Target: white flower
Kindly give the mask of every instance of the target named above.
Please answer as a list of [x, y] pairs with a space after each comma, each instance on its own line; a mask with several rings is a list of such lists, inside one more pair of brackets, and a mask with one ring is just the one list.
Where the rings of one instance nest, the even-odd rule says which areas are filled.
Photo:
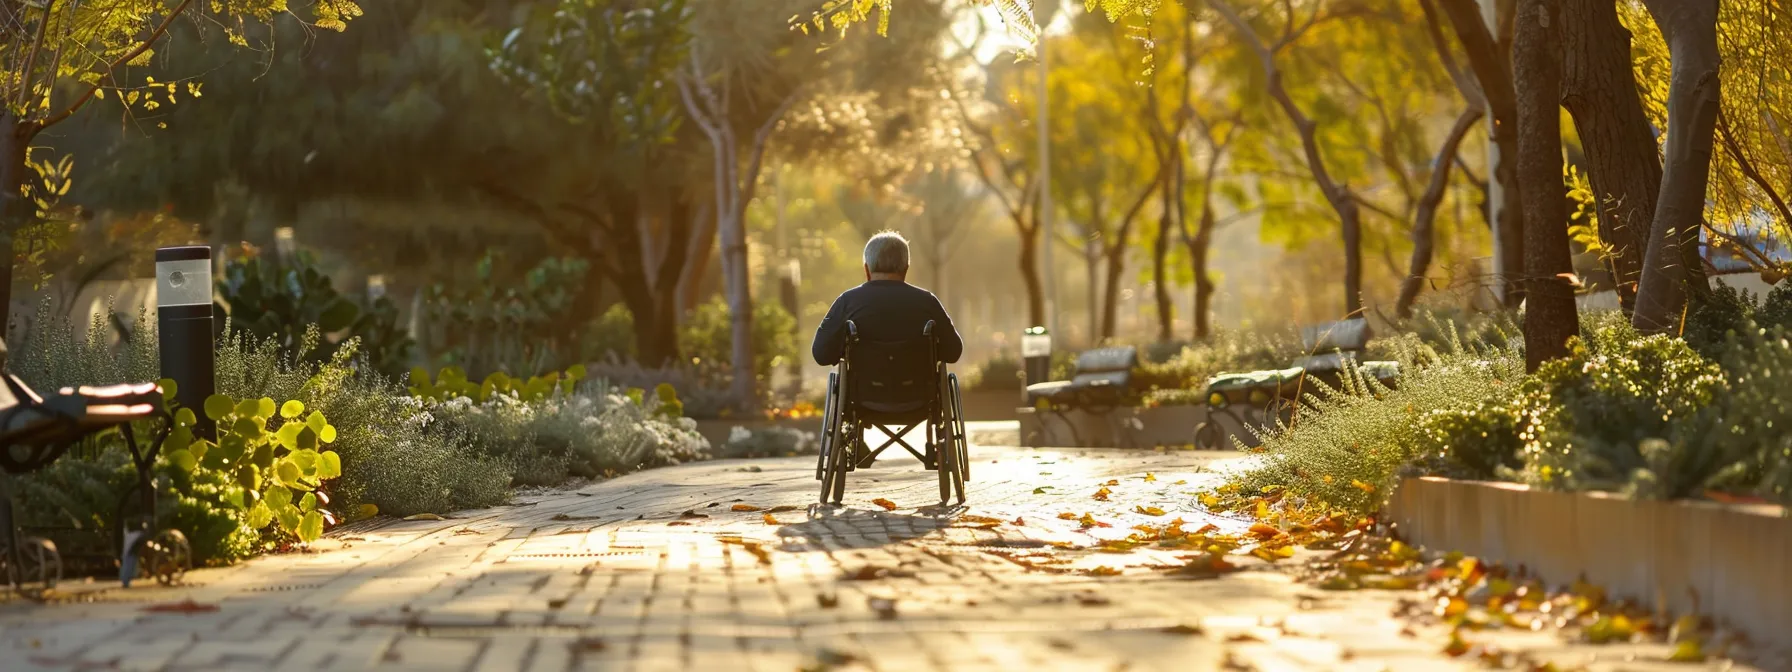
[[731, 429], [728, 441], [731, 444], [744, 442], [753, 438], [753, 433], [744, 427], [740, 426], [735, 426]]

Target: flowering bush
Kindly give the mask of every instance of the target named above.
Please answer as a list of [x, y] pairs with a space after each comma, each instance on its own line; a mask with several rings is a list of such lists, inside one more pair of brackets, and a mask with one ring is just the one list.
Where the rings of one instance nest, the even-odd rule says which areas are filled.
[[510, 394], [495, 394], [480, 404], [463, 396], [428, 407], [433, 419], [464, 432], [470, 441], [488, 456], [511, 465], [514, 482], [521, 485], [554, 485], [570, 477], [596, 478], [645, 468], [673, 465], [706, 457], [711, 447], [697, 431], [695, 421], [672, 412], [678, 402], [675, 396], [643, 393], [600, 385], [570, 395], [551, 397], [530, 402]]
[[817, 433], [786, 427], [769, 427], [752, 430], [736, 425], [731, 431], [728, 443], [722, 447], [719, 457], [728, 458], [777, 457], [799, 455], [813, 455], [819, 453], [819, 437]]

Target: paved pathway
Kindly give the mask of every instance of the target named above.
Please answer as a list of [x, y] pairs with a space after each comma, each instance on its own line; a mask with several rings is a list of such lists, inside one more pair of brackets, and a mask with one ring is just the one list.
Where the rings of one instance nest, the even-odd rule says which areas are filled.
[[[1174, 580], [1149, 566], [1179, 564], [1172, 555], [1148, 550], [1122, 554], [1060, 550], [1060, 541], [1086, 547], [1099, 536], [1124, 537], [1132, 524], [1165, 519], [1130, 513], [1137, 506], [1159, 507], [1190, 522], [1241, 530], [1247, 524], [1203, 513], [1191, 493], [1237, 462], [1236, 454], [974, 448], [970, 507], [951, 511], [917, 510], [938, 498], [933, 475], [905, 456], [853, 474], [844, 510], [812, 512], [813, 458], [712, 462], [640, 473], [576, 490], [519, 497], [516, 505], [459, 513], [440, 521], [372, 521], [336, 530], [312, 552], [266, 557], [234, 567], [193, 572], [181, 587], [88, 588], [77, 601], [61, 604], [0, 603], [0, 670], [133, 669], [156, 670], [800, 670], [1429, 670], [1469, 666], [1441, 655], [1442, 634], [1412, 630], [1391, 615], [1400, 593], [1319, 593], [1252, 559], [1240, 561], [1257, 569], [1206, 581]], [[1658, 648], [1580, 649], [1559, 644], [1551, 634], [1509, 634], [1509, 647], [1531, 648], [1598, 669], [1655, 669], [1623, 658], [1659, 658]], [[188, 599], [215, 611], [168, 613], [143, 609]], [[1063, 512], [1092, 513], [1114, 527], [1084, 531]], [[1111, 479], [1112, 501], [1098, 503], [1089, 494]], [[737, 504], [775, 511], [734, 511]]]

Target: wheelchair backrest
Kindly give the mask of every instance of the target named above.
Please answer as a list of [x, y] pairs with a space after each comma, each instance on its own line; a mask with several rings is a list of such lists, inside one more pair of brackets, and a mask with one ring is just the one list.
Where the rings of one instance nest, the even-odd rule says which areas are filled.
[[938, 374], [932, 338], [924, 337], [901, 341], [859, 341], [853, 344], [849, 355], [852, 374], [850, 378], [851, 394], [856, 401], [877, 404], [904, 404], [931, 401], [938, 391]]

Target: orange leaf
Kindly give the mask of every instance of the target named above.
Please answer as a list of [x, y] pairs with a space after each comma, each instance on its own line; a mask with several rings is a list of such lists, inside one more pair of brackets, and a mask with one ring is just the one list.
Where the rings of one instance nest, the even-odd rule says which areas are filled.
[[733, 511], [740, 512], [757, 512], [762, 510], [758, 507], [746, 504], [735, 504], [732, 508]]
[[1093, 568], [1087, 571], [1087, 574], [1091, 576], [1117, 576], [1122, 573], [1118, 570], [1104, 565]]
[[1057, 515], [1060, 520], [1077, 520], [1081, 517], [1078, 514], [1070, 512], [1063, 512]]
[[1110, 486], [1117, 486], [1120, 484], [1118, 479], [1112, 479], [1103, 485]]
[[1097, 501], [1109, 501], [1109, 496], [1111, 492], [1107, 487], [1103, 487], [1096, 492], [1093, 496]]
[[1270, 539], [1282, 535], [1281, 530], [1269, 525], [1262, 523], [1254, 523], [1249, 530], [1249, 534], [1257, 539], [1264, 540]]
[[1370, 484], [1352, 478], [1351, 485], [1368, 494], [1374, 494], [1376, 490], [1376, 487]]
[[152, 605], [142, 608], [147, 612], [176, 613], [193, 613], [214, 612], [219, 610], [219, 606], [215, 604], [203, 604], [194, 602], [190, 598], [179, 602], [165, 603]]
[[895, 511], [898, 507], [895, 503], [887, 499], [881, 498], [873, 499], [873, 503], [886, 510], [887, 511]]
[[763, 514], [763, 522], [768, 525], [780, 525], [784, 524], [779, 521], [770, 513]]

